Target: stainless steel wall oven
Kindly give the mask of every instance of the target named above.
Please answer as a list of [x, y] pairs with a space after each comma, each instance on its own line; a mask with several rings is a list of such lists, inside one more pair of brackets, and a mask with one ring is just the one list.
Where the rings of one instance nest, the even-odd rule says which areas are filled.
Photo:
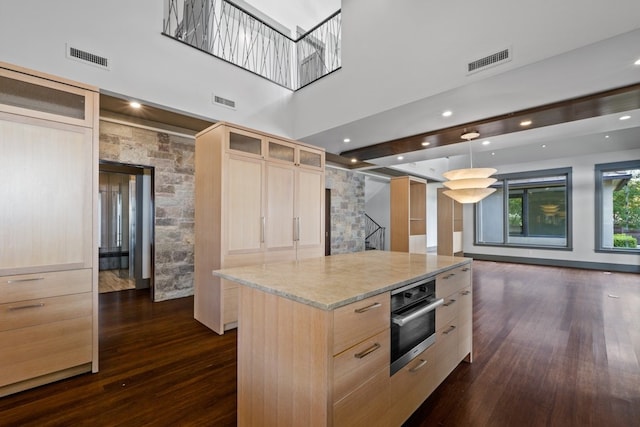
[[443, 304], [444, 300], [435, 298], [435, 277], [415, 282], [396, 290], [391, 293], [391, 357], [390, 374], [392, 375], [399, 370], [419, 354], [435, 342], [436, 336], [435, 311], [438, 306]]

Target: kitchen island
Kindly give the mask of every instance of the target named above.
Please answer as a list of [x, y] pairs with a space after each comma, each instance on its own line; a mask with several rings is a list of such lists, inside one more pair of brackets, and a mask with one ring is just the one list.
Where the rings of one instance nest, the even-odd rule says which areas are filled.
[[[345, 426], [401, 425], [458, 364], [462, 359], [471, 360], [471, 258], [378, 251], [367, 251], [284, 263], [269, 264], [218, 270], [214, 274], [241, 284], [239, 300], [238, 331], [238, 425]], [[419, 280], [435, 278], [437, 296], [446, 300], [436, 311], [436, 342], [394, 375], [390, 376], [390, 292]]]

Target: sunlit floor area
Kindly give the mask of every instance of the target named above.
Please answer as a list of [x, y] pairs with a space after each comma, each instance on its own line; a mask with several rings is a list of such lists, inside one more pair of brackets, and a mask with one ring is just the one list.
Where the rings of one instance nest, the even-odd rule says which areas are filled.
[[104, 293], [131, 289], [135, 289], [135, 280], [129, 277], [129, 273], [128, 270], [104, 270], [99, 272], [99, 293]]

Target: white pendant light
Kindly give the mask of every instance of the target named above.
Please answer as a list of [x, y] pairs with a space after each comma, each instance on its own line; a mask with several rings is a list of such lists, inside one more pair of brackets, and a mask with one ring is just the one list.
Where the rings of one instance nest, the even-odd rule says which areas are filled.
[[442, 184], [449, 189], [442, 193], [461, 203], [476, 203], [494, 192], [496, 188], [489, 188], [497, 179], [489, 177], [497, 171], [495, 168], [473, 168], [471, 145], [471, 139], [476, 138], [480, 135], [477, 131], [464, 132], [461, 137], [467, 140], [469, 145], [470, 168], [453, 170], [443, 173], [443, 177], [448, 180]]

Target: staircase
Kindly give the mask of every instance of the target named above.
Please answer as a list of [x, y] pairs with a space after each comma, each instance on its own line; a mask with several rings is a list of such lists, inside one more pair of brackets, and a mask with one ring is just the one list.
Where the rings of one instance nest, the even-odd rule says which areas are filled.
[[380, 226], [378, 223], [365, 213], [365, 250], [384, 250], [385, 244], [385, 227]]

